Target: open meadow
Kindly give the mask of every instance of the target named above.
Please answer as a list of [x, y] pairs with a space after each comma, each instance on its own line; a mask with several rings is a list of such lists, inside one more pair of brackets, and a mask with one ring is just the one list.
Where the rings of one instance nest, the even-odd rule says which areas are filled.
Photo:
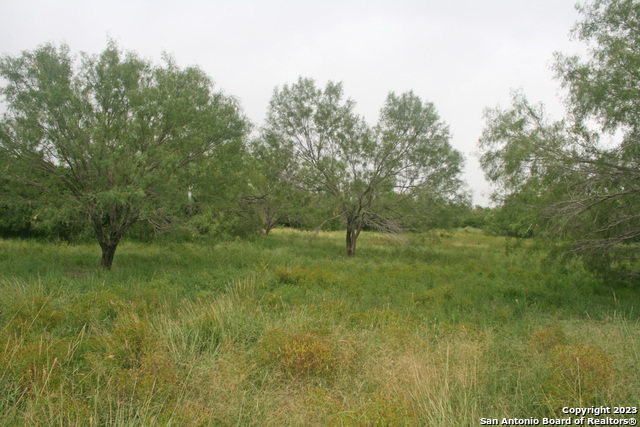
[[487, 236], [472, 228], [437, 236], [414, 234], [401, 239], [374, 233], [362, 233], [356, 257], [345, 257], [343, 232], [322, 232], [311, 242], [309, 233], [276, 228], [269, 237], [225, 242], [121, 243], [111, 271], [100, 269], [98, 244], [72, 245], [20, 240], [0, 240], [0, 425], [346, 425], [424, 425], [435, 426], [480, 425], [481, 418], [567, 418], [561, 407], [618, 406], [640, 407], [640, 289], [605, 282], [584, 270], [579, 262], [554, 264], [545, 251], [528, 248], [528, 242]]

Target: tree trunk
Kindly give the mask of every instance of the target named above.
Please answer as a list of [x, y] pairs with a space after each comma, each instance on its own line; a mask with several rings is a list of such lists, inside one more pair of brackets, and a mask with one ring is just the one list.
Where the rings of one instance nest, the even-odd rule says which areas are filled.
[[347, 252], [347, 256], [351, 257], [355, 255], [356, 249], [356, 243], [358, 235], [355, 228], [355, 221], [349, 221], [348, 219], [347, 223], [346, 246]]
[[101, 245], [102, 252], [101, 267], [110, 271], [118, 243], [115, 243], [108, 244], [106, 243]]
[[347, 255], [350, 257], [355, 255], [356, 251], [356, 243], [359, 236], [365, 224], [364, 218], [361, 213], [357, 213], [352, 216], [347, 216], [347, 228], [346, 241]]
[[265, 226], [263, 233], [266, 236], [268, 236], [273, 226], [273, 224], [272, 223], [268, 221]]
[[264, 221], [265, 219], [265, 225], [263, 233], [264, 235], [268, 236], [271, 230], [275, 225], [277, 221], [277, 217], [268, 210], [265, 213]]
[[122, 237], [126, 228], [110, 233], [106, 231], [98, 220], [94, 220], [93, 224], [99, 244], [102, 250], [101, 267], [110, 271], [114, 257], [118, 244]]
[[113, 205], [107, 215], [93, 214], [91, 220], [97, 239], [102, 251], [101, 267], [110, 271], [112, 265], [115, 253], [120, 240], [131, 225], [137, 221], [137, 216], [134, 212], [130, 212], [129, 207], [119, 208], [118, 205]]

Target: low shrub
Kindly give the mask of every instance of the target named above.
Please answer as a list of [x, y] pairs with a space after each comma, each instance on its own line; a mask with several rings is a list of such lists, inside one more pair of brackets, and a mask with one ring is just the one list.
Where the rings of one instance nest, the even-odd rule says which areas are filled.
[[549, 363], [550, 375], [544, 385], [545, 394], [550, 401], [552, 409], [558, 408], [565, 405], [588, 406], [596, 404], [598, 398], [613, 382], [612, 358], [599, 348], [587, 344], [577, 343], [569, 345], [557, 345], [551, 350]]
[[268, 330], [258, 344], [258, 357], [263, 364], [275, 366], [292, 376], [318, 375], [331, 372], [335, 366], [334, 348], [325, 340], [311, 333], [296, 334], [279, 330]]

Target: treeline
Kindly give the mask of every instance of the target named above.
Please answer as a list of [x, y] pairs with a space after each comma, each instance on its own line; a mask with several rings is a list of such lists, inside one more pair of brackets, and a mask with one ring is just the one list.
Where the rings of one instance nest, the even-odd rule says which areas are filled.
[[[312, 231], [333, 215], [336, 207], [322, 206], [321, 201], [301, 200], [291, 199], [295, 209], [285, 211], [270, 221], [264, 219], [265, 213], [253, 205], [260, 196], [248, 195], [237, 188], [229, 188], [227, 194], [215, 193], [221, 203], [210, 204], [204, 200], [192, 189], [192, 202], [189, 203], [189, 188], [184, 193], [183, 210], [173, 218], [170, 227], [159, 231], [149, 222], [144, 221], [134, 224], [124, 236], [131, 241], [150, 242], [158, 239], [187, 240], [202, 238], [229, 239], [265, 235], [275, 226]], [[64, 213], [48, 209], [47, 202], [41, 202], [40, 197], [23, 194], [5, 185], [1, 196], [0, 213], [0, 238], [20, 238], [75, 243], [95, 241], [95, 233], [80, 211]], [[468, 199], [435, 203], [430, 211], [422, 211], [420, 217], [415, 217], [406, 223], [404, 231], [413, 232], [470, 227], [498, 235], [510, 235], [509, 229], [501, 230], [498, 224], [494, 225], [496, 208], [473, 207]], [[336, 231], [345, 229], [345, 223], [338, 218], [321, 225], [323, 231]], [[365, 227], [366, 230], [377, 231], [375, 227]]]
[[[291, 198], [291, 209], [275, 214], [269, 221], [264, 218], [271, 214], [254, 205], [260, 202], [261, 197], [238, 191], [248, 187], [247, 182], [244, 186], [231, 187], [241, 181], [232, 181], [226, 189], [226, 195], [220, 192], [215, 193], [220, 203], [212, 203], [208, 200], [202, 200], [191, 190], [191, 202], [189, 202], [189, 189], [185, 191], [182, 213], [174, 218], [172, 226], [163, 231], [156, 230], [150, 222], [140, 222], [132, 226], [126, 236], [131, 241], [150, 242], [157, 239], [186, 240], [211, 237], [221, 239], [244, 238], [267, 234], [275, 226], [288, 227], [310, 231], [314, 230], [335, 212], [335, 207], [321, 205], [320, 201], [313, 203], [309, 200]], [[46, 203], [41, 203], [39, 197], [19, 193], [5, 185], [2, 194], [2, 203], [0, 207], [0, 238], [24, 238], [50, 241], [79, 242], [95, 241], [94, 232], [80, 212], [72, 212], [64, 218], [58, 212], [47, 209]], [[475, 228], [491, 235], [524, 238], [534, 237], [538, 224], [527, 222], [527, 218], [508, 206], [492, 207], [472, 206], [468, 197], [455, 200], [434, 203], [431, 209], [420, 211], [421, 215], [405, 224], [404, 231], [423, 232], [460, 228]], [[345, 223], [337, 219], [323, 225], [322, 229], [326, 231], [336, 231], [345, 229]], [[366, 229], [376, 231], [375, 227]]]
[[567, 256], [579, 256], [601, 272], [635, 278], [639, 275], [640, 205], [640, 2], [633, 0], [597, 0], [578, 8], [584, 18], [574, 27], [574, 36], [589, 46], [587, 58], [555, 53], [555, 72], [566, 92], [567, 115], [559, 121], [550, 121], [541, 105], [530, 103], [523, 94], [516, 93], [509, 108], [487, 109], [485, 128], [478, 144], [485, 175], [496, 184], [495, 209], [473, 208], [461, 177], [464, 156], [450, 145], [450, 131], [433, 104], [410, 92], [389, 94], [373, 127], [355, 113], [353, 101], [345, 97], [342, 85], [331, 81], [319, 88], [313, 79], [306, 78], [275, 88], [263, 125], [250, 124], [236, 100], [215, 89], [211, 80], [199, 67], [180, 68], [167, 56], [159, 66], [121, 49], [112, 42], [98, 55], [71, 56], [68, 46], [45, 45], [15, 57], [5, 56], [0, 60], [1, 94], [7, 109], [0, 123], [0, 235], [70, 239], [97, 238], [102, 250], [102, 266], [110, 268], [118, 244], [125, 234], [141, 240], [172, 231], [174, 238], [203, 235], [240, 236], [269, 232], [276, 224], [305, 229], [346, 229], [346, 254], [355, 255], [358, 237], [364, 229], [388, 232], [467, 226], [521, 238], [541, 236]]
[[439, 118], [434, 106], [410, 92], [399, 95], [390, 93], [376, 126], [370, 126], [354, 112], [354, 102], [344, 97], [341, 84], [330, 82], [322, 89], [310, 78], [275, 89], [264, 126], [256, 129], [244, 115], [237, 101], [215, 89], [210, 78], [200, 68], [180, 68], [168, 57], [158, 66], [110, 42], [102, 54], [71, 56], [68, 46], [45, 45], [16, 57], [4, 56], [0, 62], [0, 74], [6, 82], [1, 91], [8, 108], [0, 124], [0, 165], [4, 171], [0, 184], [0, 230], [3, 235], [30, 236], [66, 239], [96, 238], [102, 250], [102, 267], [110, 268], [118, 245], [125, 234], [144, 239], [171, 232], [176, 236], [218, 235], [241, 236], [261, 231], [266, 234], [277, 224], [303, 228], [346, 226], [348, 255], [355, 255], [357, 238], [362, 230], [374, 229], [392, 232], [444, 225], [453, 221], [443, 211], [455, 211], [469, 202], [460, 175], [464, 157], [450, 145], [449, 127]]

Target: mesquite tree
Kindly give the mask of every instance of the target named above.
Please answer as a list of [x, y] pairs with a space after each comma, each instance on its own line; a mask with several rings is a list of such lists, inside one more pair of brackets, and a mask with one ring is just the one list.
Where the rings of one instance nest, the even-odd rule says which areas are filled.
[[606, 271], [609, 276], [613, 271], [634, 277], [640, 276], [640, 153], [640, 3], [633, 0], [597, 0], [578, 8], [585, 18], [575, 26], [574, 35], [589, 45], [588, 57], [556, 55], [556, 75], [567, 90], [567, 115], [563, 120], [554, 122], [548, 120], [541, 105], [531, 105], [522, 94], [515, 96], [509, 109], [487, 110], [487, 123], [480, 144], [483, 166], [489, 178], [500, 185], [509, 197], [516, 198], [527, 193], [530, 205], [537, 206], [541, 218], [562, 243], [568, 244], [568, 252], [582, 255], [590, 266]]
[[448, 126], [441, 121], [432, 103], [424, 102], [411, 92], [398, 95], [390, 93], [382, 110], [378, 124], [371, 129], [354, 111], [354, 101], [343, 99], [342, 84], [329, 82], [324, 90], [316, 88], [313, 79], [300, 78], [297, 83], [275, 90], [270, 104], [264, 131], [264, 141], [286, 148], [290, 153], [288, 157], [295, 165], [288, 168], [287, 179], [311, 192], [322, 195], [335, 208], [335, 217], [343, 217], [346, 223], [346, 249], [349, 256], [355, 255], [357, 238], [365, 226], [386, 230], [397, 229], [399, 224], [393, 208], [403, 201], [427, 192], [442, 193], [454, 193], [462, 186], [459, 178], [463, 156], [450, 146]]
[[209, 155], [219, 146], [243, 138], [247, 125], [234, 101], [214, 91], [211, 79], [198, 68], [181, 69], [168, 57], [160, 67], [140, 58], [136, 54], [123, 52], [111, 41], [100, 55], [81, 54], [79, 61], [72, 57], [67, 46], [45, 45], [16, 57], [4, 56], [0, 61], [0, 75], [6, 82], [0, 91], [7, 105], [7, 112], [0, 122], [0, 149], [15, 161], [5, 172], [8, 179], [32, 184], [40, 189], [42, 198], [48, 200], [47, 208], [80, 212], [93, 229], [102, 250], [102, 267], [110, 269], [119, 240], [136, 221], [148, 220], [159, 228], [187, 192], [189, 166]]

